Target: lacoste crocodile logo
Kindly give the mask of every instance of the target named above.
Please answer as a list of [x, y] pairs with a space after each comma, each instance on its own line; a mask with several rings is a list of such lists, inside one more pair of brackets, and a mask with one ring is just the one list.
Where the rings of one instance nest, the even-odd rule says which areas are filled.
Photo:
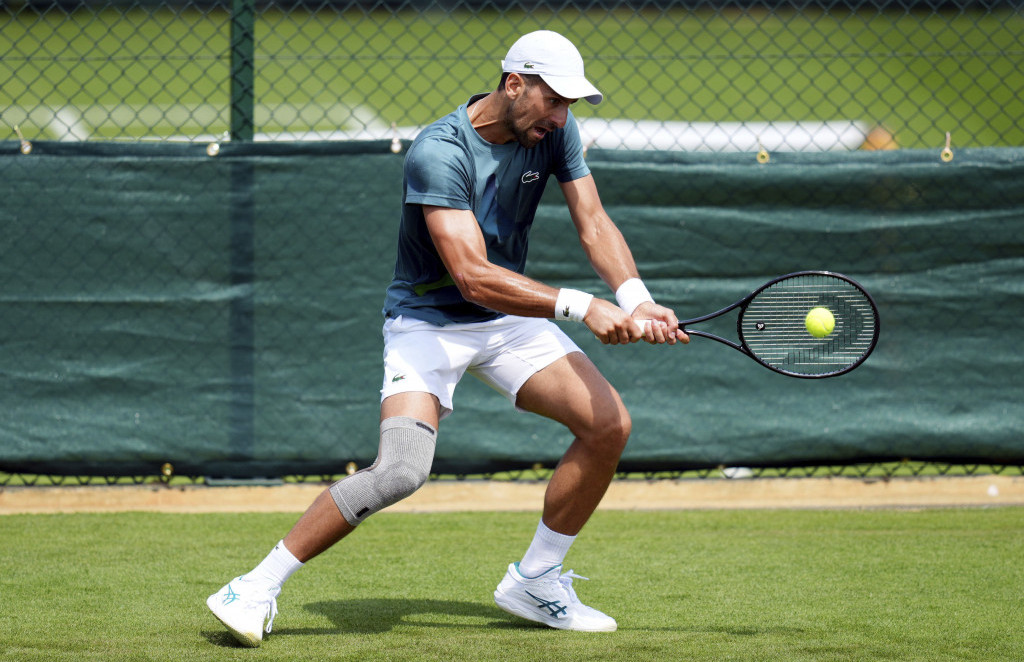
[[532, 171], [528, 171], [522, 174], [521, 182], [525, 184], [533, 182], [539, 180], [540, 176], [539, 172]]

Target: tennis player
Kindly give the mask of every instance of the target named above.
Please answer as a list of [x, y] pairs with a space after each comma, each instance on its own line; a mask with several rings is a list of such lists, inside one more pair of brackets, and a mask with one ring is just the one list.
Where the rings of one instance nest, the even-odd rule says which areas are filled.
[[[264, 632], [270, 633], [282, 584], [301, 566], [345, 537], [368, 517], [416, 491], [427, 480], [433, 460], [439, 422], [452, 413], [454, 388], [466, 371], [500, 392], [519, 410], [544, 416], [564, 424], [575, 438], [550, 478], [535, 535], [521, 560], [509, 565], [494, 594], [496, 605], [511, 614], [555, 628], [582, 631], [614, 631], [615, 619], [580, 602], [572, 585], [575, 574], [562, 571], [563, 559], [608, 488], [631, 430], [631, 419], [615, 389], [552, 319], [583, 323], [605, 344], [689, 342], [672, 310], [656, 304], [640, 279], [630, 249], [602, 206], [570, 107], [580, 98], [597, 105], [603, 96], [585, 77], [583, 60], [573, 43], [554, 31], [536, 31], [519, 38], [502, 61], [503, 72], [497, 90], [477, 96], [422, 131], [408, 151], [404, 164], [403, 203], [395, 272], [384, 303], [384, 369], [378, 458], [372, 466], [338, 481], [323, 492], [257, 568], [231, 581], [206, 601], [211, 610], [243, 645], [259, 646]], [[551, 286], [524, 276], [528, 234], [550, 174], [559, 182], [587, 259], [615, 295], [618, 305], [581, 291]]]

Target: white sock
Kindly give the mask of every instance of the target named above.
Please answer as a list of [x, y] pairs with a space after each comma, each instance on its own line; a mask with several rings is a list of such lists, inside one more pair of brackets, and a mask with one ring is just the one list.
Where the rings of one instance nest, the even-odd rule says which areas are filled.
[[519, 565], [519, 573], [525, 577], [536, 577], [546, 572], [555, 566], [561, 565], [576, 537], [562, 534], [552, 531], [541, 520], [531, 544]]
[[281, 587], [292, 574], [304, 565], [286, 548], [282, 540], [278, 542], [268, 556], [254, 569], [245, 576], [249, 579], [256, 579], [265, 581], [274, 586]]

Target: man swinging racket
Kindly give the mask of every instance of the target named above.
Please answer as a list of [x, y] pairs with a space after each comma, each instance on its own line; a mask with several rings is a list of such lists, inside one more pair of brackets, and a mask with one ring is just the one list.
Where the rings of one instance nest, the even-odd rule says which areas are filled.
[[[541, 518], [532, 542], [520, 560], [509, 565], [494, 593], [495, 604], [511, 614], [555, 628], [582, 631], [614, 631], [615, 619], [580, 602], [571, 583], [575, 574], [562, 572], [563, 558], [606, 492], [632, 428], [630, 417], [615, 389], [551, 318], [583, 323], [605, 344], [689, 342], [673, 311], [656, 304], [643, 284], [624, 238], [604, 211], [569, 107], [580, 98], [597, 105], [603, 96], [585, 77], [583, 60], [572, 42], [555, 32], [537, 30], [518, 39], [502, 62], [503, 73], [497, 90], [477, 96], [425, 129], [410, 147], [404, 164], [403, 205], [394, 278], [387, 290], [384, 308], [384, 367], [378, 456], [373, 465], [326, 488], [257, 568], [234, 579], [206, 601], [211, 610], [243, 645], [258, 646], [271, 627], [282, 585], [298, 568], [348, 535], [366, 518], [415, 492], [428, 480], [440, 421], [452, 413], [454, 388], [466, 371], [504, 394], [516, 408], [561, 422], [575, 436], [547, 485]], [[618, 305], [580, 291], [550, 286], [524, 276], [527, 237], [548, 178], [553, 173], [562, 189], [583, 250], [596, 272], [614, 292]]]

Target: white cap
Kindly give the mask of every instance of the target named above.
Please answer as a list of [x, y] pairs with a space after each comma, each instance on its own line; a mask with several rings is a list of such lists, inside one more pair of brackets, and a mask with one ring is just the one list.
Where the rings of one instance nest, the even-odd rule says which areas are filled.
[[524, 35], [513, 44], [502, 63], [503, 72], [539, 75], [550, 88], [561, 96], [570, 99], [578, 99], [582, 98], [595, 105], [602, 101], [604, 95], [584, 77], [584, 62], [576, 47], [567, 38], [553, 31], [541, 30]]

